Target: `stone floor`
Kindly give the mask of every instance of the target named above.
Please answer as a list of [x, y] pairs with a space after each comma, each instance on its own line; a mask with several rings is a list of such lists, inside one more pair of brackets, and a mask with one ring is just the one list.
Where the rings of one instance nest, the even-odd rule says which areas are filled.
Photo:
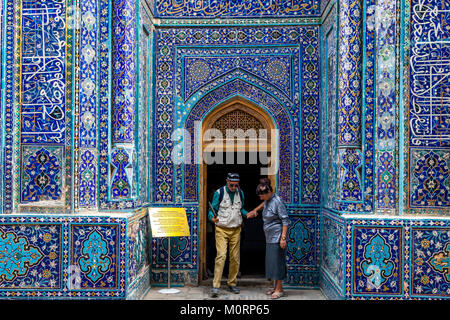
[[[160, 290], [166, 288], [153, 286], [144, 297], [143, 300], [270, 300], [270, 296], [267, 296], [265, 293], [272, 283], [264, 279], [255, 279], [249, 278], [245, 279], [239, 279], [238, 286], [241, 292], [237, 294], [232, 293], [227, 290], [226, 280], [223, 278], [218, 298], [210, 298], [211, 282], [207, 280], [198, 286], [170, 287], [173, 289], [178, 289], [179, 293], [168, 294], [159, 292]], [[279, 299], [282, 300], [323, 300], [327, 299], [323, 295], [319, 289], [309, 289], [305, 290], [295, 289], [285, 289], [285, 296]]]

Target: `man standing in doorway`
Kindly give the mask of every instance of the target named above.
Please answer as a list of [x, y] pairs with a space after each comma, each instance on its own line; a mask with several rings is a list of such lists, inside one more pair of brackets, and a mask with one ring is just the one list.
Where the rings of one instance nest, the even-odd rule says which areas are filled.
[[226, 185], [215, 191], [208, 215], [209, 220], [215, 223], [215, 235], [217, 254], [215, 261], [213, 285], [211, 292], [212, 297], [218, 296], [223, 270], [225, 264], [227, 252], [227, 247], [229, 247], [230, 256], [229, 259], [229, 271], [227, 284], [230, 291], [237, 294], [240, 292], [237, 286], [237, 276], [239, 271], [240, 261], [240, 244], [241, 226], [243, 221], [242, 216], [249, 218], [248, 213], [243, 207], [244, 203], [244, 195], [239, 186], [240, 176], [236, 173], [228, 173], [226, 181]]

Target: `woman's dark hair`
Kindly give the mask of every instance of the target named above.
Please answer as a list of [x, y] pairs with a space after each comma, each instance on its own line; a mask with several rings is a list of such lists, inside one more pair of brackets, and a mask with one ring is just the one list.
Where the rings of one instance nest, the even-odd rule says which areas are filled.
[[256, 193], [257, 195], [268, 194], [266, 193], [272, 192], [272, 188], [270, 184], [267, 184], [261, 183], [257, 186]]
[[262, 185], [266, 185], [270, 186], [271, 184], [271, 182], [269, 178], [265, 177], [266, 178], [260, 178], [259, 180], [259, 184]]

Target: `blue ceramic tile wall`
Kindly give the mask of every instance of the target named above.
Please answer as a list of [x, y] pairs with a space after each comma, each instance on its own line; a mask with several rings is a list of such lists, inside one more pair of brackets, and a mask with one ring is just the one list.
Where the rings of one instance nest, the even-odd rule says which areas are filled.
[[[287, 287], [321, 287], [328, 297], [339, 299], [399, 298], [408, 299], [446, 298], [450, 297], [448, 265], [450, 184], [449, 169], [449, 49], [449, 2], [444, 0], [415, 1], [341, 1], [339, 8], [334, 1], [305, 1], [302, 6], [290, 7], [277, 0], [243, 6], [238, 0], [234, 6], [208, 6], [193, 11], [193, 1], [176, 8], [166, 1], [142, 1], [137, 8], [129, 1], [121, 2], [122, 11], [113, 13], [110, 0], [23, 1], [3, 0], [1, 8], [1, 110], [2, 114], [0, 247], [7, 252], [21, 252], [17, 265], [0, 258], [0, 296], [4, 298], [139, 298], [152, 283], [167, 283], [167, 240], [149, 239], [148, 217], [138, 209], [144, 205], [186, 206], [192, 237], [174, 239], [172, 254], [173, 282], [181, 284], [198, 282], [199, 230], [199, 173], [197, 165], [173, 165], [170, 155], [175, 143], [169, 137], [176, 128], [185, 128], [193, 134], [194, 124], [220, 103], [237, 96], [258, 104], [272, 116], [281, 132], [279, 192], [288, 205], [292, 223], [289, 230]], [[85, 209], [122, 212], [123, 217], [76, 214]], [[178, 28], [160, 27], [176, 19]], [[152, 12], [161, 19], [159, 27], [153, 24]], [[91, 268], [94, 257], [102, 262], [96, 270]], [[139, 22], [137, 31], [123, 17]], [[265, 19], [266, 26], [257, 25], [252, 18]], [[84, 245], [95, 242], [96, 251]], [[124, 31], [124, 42], [116, 41]], [[348, 68], [356, 71], [350, 78]], [[128, 218], [137, 209], [135, 218]]]

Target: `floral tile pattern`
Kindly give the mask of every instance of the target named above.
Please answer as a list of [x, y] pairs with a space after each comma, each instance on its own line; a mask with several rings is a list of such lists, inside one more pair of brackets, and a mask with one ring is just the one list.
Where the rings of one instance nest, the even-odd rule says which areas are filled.
[[[151, 239], [144, 206], [186, 206], [192, 237], [171, 239], [172, 281], [180, 284], [198, 281], [200, 210], [200, 172], [197, 164], [176, 165], [171, 158], [175, 143], [171, 133], [184, 128], [195, 138], [195, 121], [201, 121], [214, 107], [237, 97], [256, 104], [271, 117], [280, 133], [280, 166], [277, 180], [278, 192], [287, 203], [292, 220], [289, 231], [287, 286], [323, 287], [331, 297], [350, 299], [446, 299], [450, 298], [449, 237], [450, 176], [449, 61], [450, 5], [447, 0], [365, 1], [309, 1], [289, 2], [279, 0], [257, 1], [226, 0], [205, 2], [143, 1], [72, 0], [4, 1], [0, 7], [1, 79], [1, 139], [0, 298], [125, 299], [132, 289], [137, 297], [151, 282], [167, 282], [168, 239]], [[183, 150], [195, 152], [195, 145], [186, 143]], [[106, 211], [99, 216], [90, 215], [90, 211]], [[139, 217], [128, 218], [134, 209]]]

